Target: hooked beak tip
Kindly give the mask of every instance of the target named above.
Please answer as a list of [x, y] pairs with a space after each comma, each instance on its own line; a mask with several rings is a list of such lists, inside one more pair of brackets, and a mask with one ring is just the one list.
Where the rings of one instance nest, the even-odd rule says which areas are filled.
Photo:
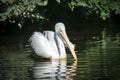
[[78, 61], [78, 58], [75, 58], [75, 61]]

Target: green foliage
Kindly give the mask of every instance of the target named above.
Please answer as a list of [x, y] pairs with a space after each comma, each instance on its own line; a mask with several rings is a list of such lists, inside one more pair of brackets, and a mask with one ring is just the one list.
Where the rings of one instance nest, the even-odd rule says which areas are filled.
[[[44, 16], [39, 12], [46, 13], [45, 11], [40, 10], [36, 10], [37, 5], [38, 6], [46, 6], [51, 3], [48, 3], [51, 1], [45, 0], [1, 0], [0, 3], [0, 8], [1, 6], [0, 13], [0, 21], [10, 20], [9, 21], [9, 22], [14, 23], [18, 22], [18, 25], [21, 29], [22, 24], [24, 24], [24, 20], [27, 19], [31, 20], [32, 24], [33, 23], [37, 21], [39, 22], [41, 20], [46, 19], [45, 16]], [[52, 2], [52, 5], [56, 5], [56, 4], [63, 6], [63, 7], [68, 6], [66, 10], [68, 10], [70, 8], [73, 12], [75, 7], [83, 7], [87, 8], [88, 12], [89, 12], [88, 14], [96, 13], [97, 14], [104, 20], [107, 18], [109, 18], [113, 13], [116, 14], [120, 14], [120, 1], [118, 0], [69, 0], [71, 1], [65, 0], [51, 0]], [[54, 14], [49, 14], [52, 15]], [[47, 7], [43, 7], [45, 8]], [[80, 15], [79, 13], [78, 15]]]
[[[38, 20], [44, 19], [44, 17], [39, 14], [39, 13], [34, 11], [34, 10], [38, 4], [38, 6], [46, 6], [47, 4], [47, 0], [1, 0], [1, 3], [0, 4], [5, 6], [6, 7], [5, 11], [0, 11], [3, 13], [0, 13], [0, 21], [4, 21], [8, 19], [10, 21], [8, 22], [15, 23], [16, 21], [19, 22], [18, 25], [20, 27], [20, 29], [23, 23], [24, 19], [31, 19], [32, 22], [34, 22], [34, 20], [40, 21]], [[20, 19], [15, 19], [15, 18], [19, 18]]]
[[90, 14], [91, 13], [95, 12], [95, 13], [100, 15], [100, 16], [104, 21], [107, 17], [108, 19], [113, 11], [116, 13], [114, 14], [120, 14], [120, 4], [119, 0], [72, 0], [68, 5], [70, 6], [71, 10], [74, 10], [75, 6], [82, 6], [88, 8]]

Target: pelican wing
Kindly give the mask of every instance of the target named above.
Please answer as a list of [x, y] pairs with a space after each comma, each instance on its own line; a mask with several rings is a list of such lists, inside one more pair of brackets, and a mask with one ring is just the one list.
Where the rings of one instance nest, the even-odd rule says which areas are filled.
[[29, 40], [31, 41], [31, 45], [37, 55], [40, 56], [47, 58], [49, 58], [53, 56], [54, 55], [55, 56], [56, 55], [53, 49], [46, 38], [44, 37], [42, 33], [38, 32], [34, 32], [34, 33], [30, 38]]
[[56, 41], [56, 37], [54, 32], [52, 31], [44, 31], [43, 33], [44, 35], [47, 39], [52, 47], [56, 53], [57, 54], [59, 55], [57, 42]]

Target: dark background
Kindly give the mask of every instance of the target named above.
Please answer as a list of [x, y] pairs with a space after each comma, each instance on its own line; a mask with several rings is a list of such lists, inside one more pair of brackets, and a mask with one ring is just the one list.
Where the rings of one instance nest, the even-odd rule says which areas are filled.
[[[29, 19], [26, 19], [25, 18], [23, 27], [20, 29], [17, 22], [15, 23], [10, 23], [9, 20], [3, 21], [0, 22], [0, 34], [1, 36], [18, 35], [31, 35], [32, 33], [32, 32], [36, 31], [53, 30], [54, 30], [54, 27], [55, 23], [59, 22], [63, 22], [65, 24], [67, 32], [69, 33], [73, 32], [80, 33], [82, 37], [83, 36], [87, 36], [100, 34], [103, 29], [106, 28], [107, 33], [112, 35], [116, 34], [120, 32], [120, 25], [119, 23], [120, 19], [120, 15], [118, 15], [112, 14], [109, 19], [108, 17], [106, 20], [101, 19], [99, 14], [95, 14], [93, 11], [93, 14], [87, 14], [88, 12], [87, 8], [81, 7], [75, 7], [74, 11], [71, 11], [68, 7], [67, 5], [66, 8], [61, 5], [58, 5], [57, 3], [53, 5], [49, 3], [47, 6], [43, 7], [37, 6], [35, 10], [39, 12], [39, 13], [43, 13], [43, 15], [47, 17], [50, 20], [43, 20], [39, 22], [33, 23], [31, 23]], [[44, 11], [46, 12], [41, 12]], [[19, 19], [18, 17], [17, 19]], [[46, 10], [48, 11], [45, 11]]]

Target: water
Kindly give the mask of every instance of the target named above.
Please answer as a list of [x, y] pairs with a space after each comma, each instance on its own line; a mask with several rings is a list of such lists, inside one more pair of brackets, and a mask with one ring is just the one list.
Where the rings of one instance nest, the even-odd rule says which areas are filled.
[[[109, 39], [102, 40], [100, 41], [95, 40], [87, 41], [83, 43], [82, 42], [80, 39], [73, 39], [73, 43], [74, 41], [76, 45], [76, 52], [79, 60], [76, 63], [70, 53], [68, 51], [68, 56], [67, 60], [62, 60], [60, 61], [58, 60], [51, 62], [48, 60], [42, 59], [35, 56], [34, 53], [28, 44], [27, 39], [28, 38], [22, 37], [1, 37], [0, 44], [0, 80], [120, 80], [120, 44], [118, 38], [115, 38], [111, 40]], [[79, 37], [79, 34], [78, 36], [75, 37]]]

